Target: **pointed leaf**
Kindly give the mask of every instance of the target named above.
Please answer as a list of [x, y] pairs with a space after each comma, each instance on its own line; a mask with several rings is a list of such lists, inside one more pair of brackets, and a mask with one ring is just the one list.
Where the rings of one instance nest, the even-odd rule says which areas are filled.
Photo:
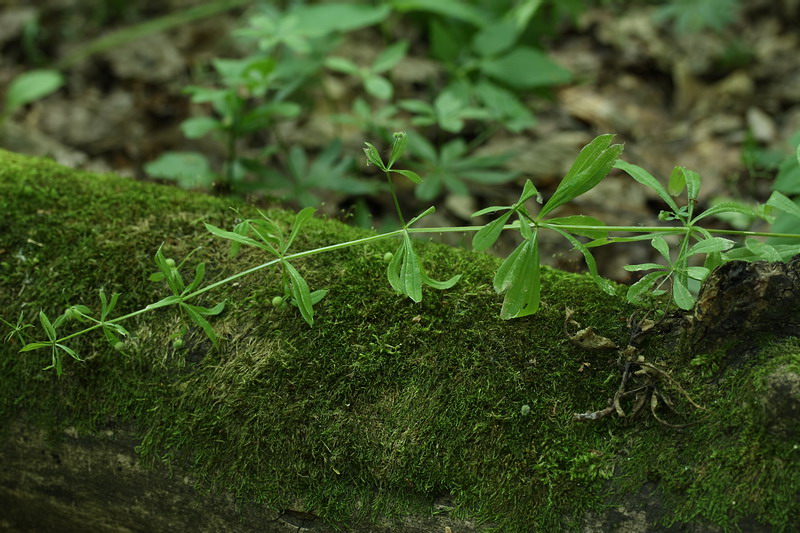
[[55, 346], [59, 348], [68, 354], [74, 359], [80, 361], [82, 361], [81, 357], [72, 349], [65, 345], [61, 344], [55, 344]]
[[315, 212], [315, 208], [311, 207], [306, 207], [296, 214], [294, 222], [292, 226], [291, 232], [283, 250], [284, 254], [288, 250], [294, 240], [299, 233], [305, 223], [312, 217]]
[[198, 287], [204, 278], [205, 274], [205, 263], [201, 261], [196, 267], [195, 272], [195, 276], [192, 282], [185, 289], [182, 294], [190, 293], [197, 287]]
[[483, 226], [474, 236], [472, 242], [473, 248], [477, 251], [483, 251], [492, 246], [502, 232], [505, 225], [513, 212], [509, 211], [497, 219]]
[[24, 352], [31, 351], [39, 349], [46, 347], [51, 347], [53, 343], [33, 342], [24, 345], [18, 352]]
[[161, 300], [157, 302], [147, 305], [146, 309], [150, 310], [172, 305], [178, 303], [182, 301], [182, 297], [178, 295], [172, 295]]
[[366, 148], [363, 149], [366, 156], [369, 162], [373, 164], [385, 172], [387, 168], [384, 164], [377, 149], [371, 143], [365, 142]]
[[493, 280], [493, 286], [496, 293], [500, 294], [506, 291], [511, 285], [516, 274], [516, 270], [521, 263], [518, 262], [519, 258], [523, 253], [526, 245], [529, 241], [524, 241], [507, 257], [498, 269]]
[[687, 268], [687, 273], [688, 277], [697, 280], [702, 281], [706, 279], [710, 273], [710, 271], [708, 268], [697, 266], [692, 266]]
[[637, 271], [657, 269], [662, 270], [669, 269], [663, 265], [658, 264], [654, 263], [643, 263], [641, 264], [629, 265], [625, 265], [623, 268], [627, 271]]
[[542, 199], [541, 195], [537, 189], [533, 184], [530, 179], [527, 179], [524, 185], [523, 190], [520, 197], [516, 203], [517, 207], [523, 204], [535, 196], [537, 197], [537, 202], [541, 203]]
[[414, 302], [419, 303], [422, 299], [422, 267], [419, 259], [414, 250], [408, 232], [403, 235], [406, 242], [406, 252], [404, 260], [401, 267], [400, 275], [404, 290], [403, 293], [410, 297]]
[[471, 214], [471, 217], [476, 217], [495, 212], [503, 210], [510, 210], [513, 208], [510, 206], [490, 206], [475, 212]]
[[391, 169], [394, 164], [397, 160], [406, 150], [408, 143], [408, 136], [406, 132], [395, 132], [393, 135], [393, 140], [390, 158], [387, 167]]
[[778, 191], [773, 191], [773, 192], [766, 203], [769, 206], [774, 207], [784, 212], [796, 217], [800, 217], [800, 207], [790, 199]]
[[781, 262], [782, 260], [781, 256], [777, 250], [771, 245], [752, 238], [745, 239], [746, 248], [761, 259], [771, 262]]
[[641, 297], [644, 293], [649, 292], [655, 283], [661, 278], [665, 277], [665, 272], [654, 272], [646, 275], [629, 287], [626, 297], [629, 302], [636, 304], [641, 303]]
[[249, 237], [233, 232], [223, 230], [205, 222], [204, 224], [205, 228], [214, 235], [240, 243], [256, 247], [262, 249], [268, 249], [265, 245]]
[[401, 280], [400, 274], [403, 261], [404, 261], [406, 249], [406, 242], [403, 240], [394, 254], [387, 267], [387, 279], [394, 290], [399, 294], [404, 294], [403, 284]]
[[430, 278], [423, 269], [422, 274], [422, 280], [424, 284], [438, 290], [443, 290], [448, 289], [454, 286], [462, 276], [460, 274], [456, 275], [445, 281], [438, 281]]
[[640, 167], [629, 163], [623, 160], [618, 160], [614, 166], [630, 175], [636, 181], [654, 190], [670, 208], [674, 212], [678, 212], [679, 208], [672, 197], [656, 178]]
[[404, 176], [416, 184], [419, 184], [423, 182], [423, 179], [419, 175], [412, 171], [408, 170], [399, 170], [393, 169], [392, 172], [400, 174]]
[[196, 306], [184, 303], [181, 303], [181, 307], [186, 310], [189, 316], [197, 325], [201, 327], [214, 346], [217, 346], [218, 342], [217, 336], [213, 328], [207, 320], [202, 315], [198, 310]]
[[558, 186], [554, 194], [542, 208], [538, 216], [540, 219], [548, 213], [591, 189], [605, 177], [617, 161], [623, 150], [623, 146], [619, 144], [609, 146], [613, 135], [608, 134], [599, 136], [583, 149], [568, 173]]
[[733, 241], [719, 237], [713, 237], [713, 238], [701, 240], [692, 246], [687, 252], [687, 256], [717, 252], [721, 252], [729, 249], [733, 247], [734, 243]]
[[694, 304], [694, 299], [690, 293], [684, 281], [677, 276], [673, 276], [673, 298], [678, 307], [684, 310], [690, 310]]
[[410, 227], [411, 226], [418, 221], [427, 216], [435, 212], [435, 208], [433, 205], [420, 214], [411, 219], [406, 225], [406, 227]]
[[40, 322], [42, 325], [49, 340], [51, 341], [55, 341], [57, 337], [55, 328], [54, 327], [44, 311], [40, 311], [39, 316]]
[[588, 248], [576, 238], [568, 232], [556, 228], [552, 228], [564, 237], [577, 249], [582, 253], [590, 275], [598, 286], [599, 287], [608, 294], [616, 294], [616, 291], [613, 285], [606, 279], [599, 275], [594, 258]]
[[305, 321], [311, 326], [313, 326], [314, 318], [313, 305], [311, 301], [311, 294], [307, 283], [295, 268], [289, 262], [282, 262], [291, 280], [291, 290], [294, 301]]
[[669, 246], [665, 240], [662, 237], [658, 236], [651, 240], [651, 244], [666, 260], [669, 264], [673, 264], [672, 263], [669, 252]]

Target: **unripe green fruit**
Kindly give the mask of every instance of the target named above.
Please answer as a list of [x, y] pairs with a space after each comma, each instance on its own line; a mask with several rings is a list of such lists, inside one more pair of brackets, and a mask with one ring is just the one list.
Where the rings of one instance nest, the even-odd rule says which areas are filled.
[[166, 261], [167, 266], [171, 268], [175, 267], [176, 265], [176, 264], [175, 260], [171, 258], [167, 258]]
[[531, 409], [529, 405], [526, 404], [521, 407], [521, 411], [520, 411], [522, 416], [526, 416], [529, 414], [530, 414]]
[[278, 307], [280, 308], [284, 303], [284, 299], [280, 296], [275, 296], [272, 300], [271, 302], [274, 307]]
[[114, 349], [117, 351], [121, 351], [123, 350], [125, 346], [124, 342], [120, 341], [114, 345]]
[[65, 309], [64, 315], [65, 319], [65, 321], [69, 321], [74, 319], [77, 318], [78, 314], [77, 313], [72, 307]]
[[184, 345], [184, 340], [180, 338], [173, 340], [173, 346], [175, 349], [179, 349], [183, 347]]
[[383, 257], [384, 262], [388, 262], [387, 263], [391, 261], [393, 257], [393, 253], [391, 252], [386, 252]]

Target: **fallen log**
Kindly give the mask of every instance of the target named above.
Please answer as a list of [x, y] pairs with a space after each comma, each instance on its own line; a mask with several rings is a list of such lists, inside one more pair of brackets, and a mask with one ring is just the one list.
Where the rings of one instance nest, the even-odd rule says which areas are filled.
[[[740, 527], [749, 531], [790, 530], [800, 522], [800, 341], [773, 328], [779, 313], [735, 326], [736, 316], [713, 315], [725, 322], [725, 335], [710, 335], [712, 304], [702, 298], [704, 314], [673, 316], [642, 333], [636, 307], [598, 290], [590, 278], [543, 268], [542, 309], [534, 316], [503, 322], [491, 280], [500, 260], [486, 254], [420, 242], [419, 253], [433, 278], [463, 274], [455, 288], [425, 292], [421, 304], [397, 296], [386, 281], [384, 256], [396, 243], [381, 241], [304, 258], [293, 263], [314, 289], [328, 288], [310, 328], [294, 307], [275, 307], [270, 302], [282, 293], [280, 273], [267, 268], [210, 291], [196, 303], [208, 306], [225, 301], [225, 311], [208, 319], [221, 339], [215, 346], [199, 327], [189, 327], [180, 344], [173, 342], [184, 323], [174, 306], [155, 309], [124, 321], [129, 337], [116, 349], [97, 331], [65, 341], [83, 361], [64, 357], [62, 376], [49, 369], [52, 354], [46, 349], [20, 353], [21, 341], [11, 328], [0, 355], [0, 526], [13, 531], [410, 531], [602, 531], [715, 530]], [[53, 318], [75, 303], [99, 312], [98, 290], [121, 294], [116, 317], [168, 297], [163, 284], [149, 281], [157, 248], [178, 262], [197, 249], [182, 268], [190, 280], [196, 263], [206, 262], [206, 278], [212, 282], [266, 261], [254, 248], [229, 257], [229, 244], [207, 233], [202, 221], [230, 230], [238, 217], [255, 215], [254, 208], [242, 203], [109, 176], [77, 172], [46, 161], [0, 151], [0, 316], [9, 323], [35, 323], [40, 310]], [[371, 235], [333, 220], [314, 218], [293, 248], [308, 249]], [[758, 309], [779, 305], [796, 312], [797, 262], [783, 273], [795, 281], [780, 287], [786, 301], [762, 301]], [[286, 228], [294, 214], [270, 209], [267, 215]], [[608, 341], [601, 350], [590, 349], [587, 330]], [[59, 335], [87, 326], [68, 319], [60, 325]], [[786, 315], [790, 335], [798, 333], [796, 314]], [[745, 290], [740, 298], [774, 298]]]

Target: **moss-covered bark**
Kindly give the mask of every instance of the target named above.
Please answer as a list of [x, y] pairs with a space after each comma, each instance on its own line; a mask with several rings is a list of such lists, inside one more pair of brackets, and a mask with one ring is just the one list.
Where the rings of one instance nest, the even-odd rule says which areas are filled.
[[[768, 397], [793, 398], [792, 381], [800, 372], [800, 348], [795, 340], [770, 344], [739, 367], [722, 373], [723, 354], [689, 355], [654, 341], [642, 355], [670, 373], [707, 412], [696, 411], [674, 394], [677, 421], [698, 423], [680, 431], [643, 416], [630, 423], [610, 417], [589, 425], [573, 422], [573, 413], [600, 410], [619, 387], [617, 352], [586, 352], [569, 341], [564, 329], [566, 307], [574, 311], [572, 318], [624, 346], [627, 341], [626, 320], [633, 310], [621, 299], [600, 292], [589, 278], [544, 269], [543, 308], [534, 316], [506, 322], [497, 317], [500, 301], [490, 286], [498, 258], [422, 242], [418, 249], [431, 276], [442, 279], [461, 272], [462, 280], [450, 291], [427, 290], [420, 305], [397, 297], [386, 282], [383, 255], [396, 243], [383, 242], [313, 256], [294, 262], [313, 287], [331, 291], [317, 307], [316, 324], [310, 329], [294, 308], [279, 311], [269, 303], [280, 290], [279, 274], [269, 268], [213, 291], [199, 304], [227, 303], [225, 312], [211, 321], [223, 341], [214, 348], [199, 329], [191, 328], [184, 348], [174, 349], [169, 339], [182, 325], [173, 307], [148, 312], [124, 323], [132, 336], [118, 353], [97, 333], [74, 338], [69, 343], [86, 361], [65, 360], [63, 377], [41, 369], [51, 362], [47, 350], [18, 353], [19, 343], [0, 344], [0, 417], [5, 427], [44, 428], [57, 454], [65, 430], [93, 439], [103, 435], [131, 436], [141, 463], [156, 467], [158, 475], [185, 474], [216, 495], [229, 494], [246, 509], [307, 511], [338, 527], [369, 524], [380, 516], [429, 516], [444, 497], [455, 505], [443, 523], [462, 516], [507, 531], [609, 528], [621, 516], [632, 516], [646, 527], [687, 523], [700, 527], [764, 524], [787, 530], [800, 519], [800, 444], [795, 433], [764, 423]], [[168, 295], [162, 285], [148, 281], [157, 247], [178, 261], [199, 247], [184, 268], [189, 279], [197, 262], [205, 261], [210, 282], [267, 260], [251, 249], [229, 259], [228, 245], [205, 232], [202, 221], [230, 229], [237, 215], [229, 207], [251, 216], [255, 209], [235, 202], [117, 178], [76, 172], [46, 161], [0, 152], [0, 307], [4, 319], [34, 321], [40, 309], [54, 317], [76, 302], [98, 310], [98, 288], [121, 293], [118, 314], [133, 311]], [[314, 219], [295, 246], [298, 251], [370, 235], [334, 221]], [[0, 497], [11, 498], [23, 483], [11, 473], [3, 478]], [[2, 454], [9, 458], [16, 432], [6, 431]], [[273, 209], [269, 215], [285, 226], [292, 214]], [[37, 500], [40, 506], [59, 499], [57, 494]], [[63, 334], [82, 325], [66, 322]], [[455, 531], [464, 531], [465, 522], [453, 522]]]

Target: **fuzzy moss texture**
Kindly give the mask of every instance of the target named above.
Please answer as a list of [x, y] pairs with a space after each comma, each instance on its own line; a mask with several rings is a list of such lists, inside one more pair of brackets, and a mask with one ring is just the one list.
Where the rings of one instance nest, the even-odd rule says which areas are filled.
[[[397, 245], [390, 241], [308, 257], [294, 263], [314, 289], [331, 290], [316, 308], [316, 326], [309, 328], [294, 307], [278, 311], [269, 302], [281, 289], [276, 270], [264, 270], [219, 289], [199, 303], [210, 306], [224, 299], [227, 309], [211, 322], [223, 340], [215, 349], [198, 329], [190, 329], [185, 346], [177, 351], [167, 339], [181, 327], [174, 307], [149, 312], [124, 323], [133, 336], [119, 354], [96, 332], [67, 343], [87, 360], [81, 363], [66, 359], [63, 377], [42, 370], [51, 357], [46, 350], [18, 354], [19, 344], [0, 344], [0, 420], [19, 419], [58, 432], [68, 425], [87, 433], [119, 425], [133, 427], [142, 440], [138, 450], [146, 463], [165, 463], [242, 499], [282, 508], [301, 502], [332, 525], [409, 512], [431, 512], [434, 497], [451, 494], [458, 514], [509, 532], [580, 529], [591, 512], [618, 505], [644, 485], [653, 486], [661, 524], [712, 523], [728, 530], [748, 517], [786, 531], [799, 522], [800, 471], [798, 443], [772, 438], [760, 424], [757, 394], [764, 375], [777, 364], [800, 369], [800, 346], [793, 341], [772, 347], [742, 367], [720, 375], [714, 353], [690, 360], [666, 347], [645, 356], [665, 368], [709, 411], [698, 415], [682, 405], [687, 421], [708, 417], [683, 432], [663, 426], [646, 415], [629, 424], [613, 417], [591, 425], [572, 422], [572, 413], [603, 409], [620, 382], [615, 354], [586, 352], [571, 344], [564, 331], [565, 306], [575, 310], [574, 318], [624, 347], [627, 337], [625, 321], [633, 310], [623, 299], [603, 294], [588, 277], [543, 269], [543, 309], [532, 317], [504, 322], [498, 318], [500, 300], [490, 286], [499, 258], [419, 241], [418, 251], [430, 275], [441, 280], [462, 272], [460, 283], [446, 292], [426, 289], [421, 305], [396, 296], [386, 280], [383, 254]], [[133, 311], [168, 295], [164, 285], [148, 281], [157, 247], [178, 261], [200, 246], [183, 272], [190, 280], [196, 262], [206, 261], [209, 282], [268, 260], [254, 249], [229, 259], [228, 244], [203, 231], [202, 220], [230, 230], [236, 216], [231, 207], [256, 217], [255, 209], [233, 201], [107, 176], [72, 171], [50, 162], [0, 151], [0, 308], [5, 319], [14, 322], [21, 311], [33, 323], [40, 308], [54, 318], [69, 304], [83, 303], [98, 311], [97, 289], [122, 293], [117, 315]], [[366, 236], [370, 233], [316, 217], [292, 247], [297, 251]], [[270, 209], [269, 215], [286, 227], [293, 213]]]

